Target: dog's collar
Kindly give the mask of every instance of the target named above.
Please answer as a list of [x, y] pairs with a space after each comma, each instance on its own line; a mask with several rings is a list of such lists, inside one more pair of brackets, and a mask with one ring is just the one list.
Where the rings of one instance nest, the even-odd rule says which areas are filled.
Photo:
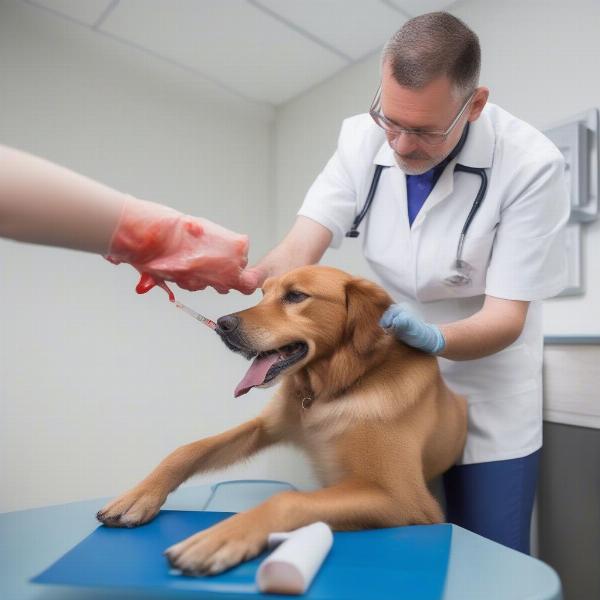
[[309, 373], [301, 373], [296, 381], [297, 385], [296, 390], [296, 394], [297, 400], [303, 410], [308, 410], [313, 404], [316, 399], [317, 393], [316, 395], [311, 384]]
[[303, 410], [307, 410], [311, 407], [314, 402], [315, 398], [314, 392], [310, 384], [305, 386], [301, 386], [297, 391], [297, 398]]
[[301, 403], [302, 409], [307, 410], [310, 408], [314, 400], [312, 396], [308, 395], [304, 395], [301, 400]]

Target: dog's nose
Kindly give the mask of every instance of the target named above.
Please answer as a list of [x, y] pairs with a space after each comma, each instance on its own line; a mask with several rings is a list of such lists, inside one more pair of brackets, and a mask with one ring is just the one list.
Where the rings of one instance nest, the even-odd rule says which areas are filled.
[[217, 320], [217, 324], [220, 330], [224, 333], [230, 333], [236, 330], [239, 324], [240, 320], [239, 318], [233, 315], [227, 315], [222, 317]]

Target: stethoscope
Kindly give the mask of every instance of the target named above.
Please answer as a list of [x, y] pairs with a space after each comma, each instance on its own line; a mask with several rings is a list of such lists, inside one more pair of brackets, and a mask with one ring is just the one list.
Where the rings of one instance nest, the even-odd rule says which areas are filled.
[[[468, 285], [472, 282], [471, 273], [473, 269], [471, 265], [462, 259], [463, 248], [466, 235], [473, 219], [478, 211], [486, 193], [488, 180], [486, 172], [484, 168], [469, 167], [461, 164], [456, 164], [454, 170], [478, 175], [481, 179], [480, 186], [472, 206], [463, 226], [459, 239], [455, 261], [452, 265], [453, 273], [444, 279], [444, 283], [451, 286], [464, 286]], [[363, 207], [359, 214], [355, 218], [350, 230], [346, 232], [346, 237], [355, 238], [359, 236], [358, 227], [365, 217], [373, 201], [384, 165], [376, 165], [375, 171], [367, 197]]]

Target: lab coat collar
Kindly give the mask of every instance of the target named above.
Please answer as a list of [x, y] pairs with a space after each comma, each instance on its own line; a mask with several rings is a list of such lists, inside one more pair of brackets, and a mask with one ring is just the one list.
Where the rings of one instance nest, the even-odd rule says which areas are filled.
[[[478, 119], [470, 124], [469, 132], [463, 148], [458, 155], [457, 162], [466, 166], [478, 168], [489, 168], [492, 166], [495, 143], [495, 133], [491, 122], [484, 109]], [[393, 150], [386, 139], [379, 149], [373, 161], [374, 164], [390, 167], [397, 166]]]
[[378, 151], [373, 161], [374, 164], [389, 167], [397, 166], [393, 150], [390, 146], [386, 139], [381, 146]]
[[477, 168], [492, 168], [495, 145], [495, 132], [490, 119], [484, 109], [477, 120], [470, 123], [469, 133], [465, 142], [464, 146], [458, 156], [457, 163], [467, 166]]

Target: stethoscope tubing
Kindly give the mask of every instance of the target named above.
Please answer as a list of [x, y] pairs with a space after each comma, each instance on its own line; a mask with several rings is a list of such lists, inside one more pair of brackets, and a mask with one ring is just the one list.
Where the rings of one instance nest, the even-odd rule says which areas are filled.
[[384, 165], [378, 165], [376, 166], [372, 181], [369, 189], [365, 203], [361, 211], [355, 218], [350, 230], [346, 233], [346, 237], [355, 238], [359, 236], [360, 232], [358, 231], [358, 227], [366, 215], [372, 203]]
[[459, 240], [456, 259], [458, 264], [462, 258], [462, 252], [465, 238], [472, 221], [476, 214], [483, 200], [487, 190], [488, 180], [485, 169], [465, 166], [466, 165], [456, 164], [454, 170], [456, 171], [469, 173], [479, 175], [481, 179], [481, 182], [475, 199], [463, 226]]
[[[459, 239], [457, 250], [457, 264], [461, 261], [464, 242], [470, 226], [482, 203], [486, 193], [488, 184], [487, 174], [484, 168], [469, 167], [461, 164], [455, 164], [454, 171], [464, 172], [477, 175], [482, 179], [475, 199], [463, 226]], [[363, 208], [355, 218], [349, 231], [346, 232], [346, 237], [355, 238], [359, 236], [358, 228], [368, 212], [372, 204], [384, 165], [376, 165], [375, 171], [373, 177]]]

